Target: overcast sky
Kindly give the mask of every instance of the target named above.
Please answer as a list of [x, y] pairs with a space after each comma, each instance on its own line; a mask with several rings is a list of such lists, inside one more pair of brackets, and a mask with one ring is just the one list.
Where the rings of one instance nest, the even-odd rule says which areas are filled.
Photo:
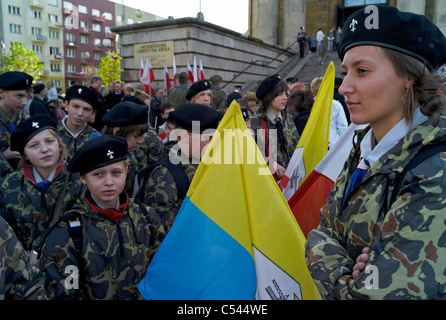
[[124, 1], [124, 5], [138, 9], [163, 17], [173, 16], [175, 18], [191, 17], [196, 18], [197, 14], [200, 10], [200, 2], [201, 4], [201, 12], [203, 13], [205, 21], [224, 27], [243, 34], [248, 31], [248, 0], [196, 0], [110, 0], [120, 4]]

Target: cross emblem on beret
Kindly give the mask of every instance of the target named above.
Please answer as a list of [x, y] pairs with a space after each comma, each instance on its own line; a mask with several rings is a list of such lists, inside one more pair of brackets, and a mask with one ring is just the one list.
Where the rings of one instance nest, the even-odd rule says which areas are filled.
[[110, 150], [108, 150], [107, 156], [111, 159], [115, 158], [114, 157], [114, 152]]
[[37, 122], [32, 122], [32, 127], [37, 128], [39, 128], [39, 123]]
[[78, 90], [79, 95], [80, 94], [82, 93], [82, 89], [80, 87]]
[[353, 19], [350, 25], [349, 26], [351, 31], [354, 32], [356, 30], [356, 26], [358, 23], [358, 21], [354, 19]]

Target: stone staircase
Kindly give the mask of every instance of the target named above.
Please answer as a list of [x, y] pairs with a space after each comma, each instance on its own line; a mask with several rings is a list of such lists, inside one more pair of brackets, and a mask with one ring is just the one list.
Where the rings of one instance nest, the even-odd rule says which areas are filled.
[[[289, 59], [271, 74], [278, 73], [284, 79], [291, 77], [297, 77], [299, 81], [303, 82], [308, 89], [310, 89], [310, 85], [312, 80], [317, 77], [323, 77], [330, 62], [333, 61], [335, 65], [335, 76], [337, 77], [341, 76], [341, 72], [340, 68], [341, 62], [337, 54], [338, 53], [326, 53], [323, 66], [319, 63], [319, 55], [316, 53], [308, 53], [304, 58], [300, 58], [298, 53]], [[257, 82], [251, 82], [244, 85], [242, 95], [249, 91], [256, 91], [257, 86]]]

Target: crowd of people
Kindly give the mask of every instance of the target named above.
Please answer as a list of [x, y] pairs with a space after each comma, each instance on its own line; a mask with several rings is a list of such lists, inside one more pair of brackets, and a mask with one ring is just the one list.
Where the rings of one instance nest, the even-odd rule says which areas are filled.
[[[281, 180], [310, 115], [322, 78], [316, 76], [308, 88], [296, 78], [283, 79], [277, 74], [266, 77], [253, 92], [242, 93], [240, 85], [227, 95], [222, 89], [223, 78], [218, 75], [189, 84], [186, 72], [178, 74], [178, 84], [163, 97], [163, 90], [155, 87], [149, 95], [144, 85], [123, 84], [118, 80], [104, 87], [100, 77], [92, 76], [89, 87], [72, 83], [63, 94], [22, 72], [14, 71], [0, 74], [0, 134], [1, 138], [0, 223], [0, 299], [143, 299], [138, 289], [153, 256], [172, 226], [199, 164], [202, 155], [227, 108], [235, 99], [257, 143], [265, 146], [265, 160], [275, 151], [275, 160], [268, 163], [275, 180]], [[444, 206], [442, 202], [446, 188], [443, 172], [446, 166], [439, 150], [405, 176], [394, 202], [386, 202], [389, 177], [396, 167], [400, 173], [424, 146], [441, 144], [446, 138], [444, 123], [444, 75], [435, 71], [445, 63], [446, 39], [426, 17], [401, 12], [391, 7], [382, 7], [379, 12], [385, 18], [378, 35], [358, 23], [355, 30], [348, 27], [352, 20], [365, 22], [367, 15], [362, 9], [349, 18], [342, 31], [342, 41], [332, 44], [338, 47], [345, 79], [337, 79], [331, 107], [331, 122], [328, 149], [332, 148], [351, 122], [370, 126], [357, 132], [353, 149], [321, 212], [321, 224], [308, 235], [306, 250], [308, 268], [322, 296], [327, 299], [394, 298], [440, 298], [445, 296], [444, 255]], [[375, 290], [368, 289], [366, 266], [377, 266], [380, 271]], [[432, 45], [408, 40], [416, 28], [422, 28]], [[332, 29], [328, 40], [333, 41], [337, 37]]]

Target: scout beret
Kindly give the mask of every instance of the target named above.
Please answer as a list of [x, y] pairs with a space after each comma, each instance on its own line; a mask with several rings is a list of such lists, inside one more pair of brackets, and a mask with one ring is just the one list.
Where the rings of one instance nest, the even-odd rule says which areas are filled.
[[37, 134], [42, 131], [48, 129], [52, 129], [56, 132], [56, 127], [57, 125], [54, 119], [47, 115], [43, 114], [38, 114], [28, 118], [17, 125], [13, 132], [11, 136], [11, 143], [10, 147], [12, 151], [17, 151], [23, 155], [24, 149], [28, 141]]
[[[184, 129], [191, 132], [201, 133], [208, 129], [216, 129], [221, 119], [220, 113], [211, 107], [205, 105], [193, 103], [186, 103], [181, 105], [173, 112], [174, 120], [175, 124], [180, 128]], [[196, 124], [192, 122], [198, 122], [199, 127], [196, 128]], [[199, 132], [196, 132], [197, 131], [192, 129], [200, 129]]]
[[103, 124], [109, 127], [123, 127], [127, 126], [144, 124], [148, 124], [148, 106], [129, 101], [125, 101], [117, 104], [108, 112], [103, 116], [102, 121]]
[[45, 89], [45, 85], [43, 84], [37, 84], [33, 86], [33, 93], [38, 94], [36, 93], [40, 93], [43, 90]]
[[242, 98], [242, 95], [239, 93], [235, 91], [233, 92], [231, 92], [227, 97], [227, 107], [229, 107], [234, 99], [235, 100]]
[[143, 100], [135, 96], [127, 95], [126, 95], [122, 98], [121, 102], [125, 102], [128, 101], [142, 105], [146, 106], [146, 105]]
[[102, 167], [127, 159], [127, 149], [128, 147], [126, 139], [117, 136], [109, 135], [102, 135], [86, 141], [84, 145], [76, 152], [67, 169], [71, 172], [78, 172], [82, 175]]
[[407, 12], [401, 12], [397, 8], [390, 6], [368, 6], [352, 14], [347, 20], [343, 28], [341, 44], [338, 54], [342, 61], [347, 51], [353, 47], [365, 45], [372, 45], [384, 47], [398, 51], [413, 57], [423, 62], [431, 71], [442, 65], [446, 62], [446, 39], [439, 29], [429, 20], [425, 16]]
[[166, 122], [171, 124], [176, 125], [175, 120], [174, 114], [175, 110], [173, 111], [171, 111], [168, 115], [166, 121]]
[[90, 88], [85, 86], [77, 85], [73, 85], [68, 88], [66, 92], [65, 100], [68, 101], [75, 99], [81, 100], [89, 104], [93, 107], [94, 110], [98, 110], [99, 106], [99, 101], [97, 96], [95, 92]]
[[256, 92], [256, 95], [259, 100], [263, 100], [264, 97], [277, 85], [282, 81], [281, 77], [277, 74], [275, 74], [270, 76], [263, 80], [261, 84], [259, 86]]
[[211, 89], [211, 83], [207, 80], [200, 80], [193, 83], [188, 90], [186, 95], [186, 99], [189, 100], [195, 95], [200, 92]]
[[33, 77], [23, 72], [15, 71], [8, 71], [10, 72], [5, 72], [0, 75], [0, 89], [17, 91], [18, 90], [26, 90], [30, 89], [32, 85]]

